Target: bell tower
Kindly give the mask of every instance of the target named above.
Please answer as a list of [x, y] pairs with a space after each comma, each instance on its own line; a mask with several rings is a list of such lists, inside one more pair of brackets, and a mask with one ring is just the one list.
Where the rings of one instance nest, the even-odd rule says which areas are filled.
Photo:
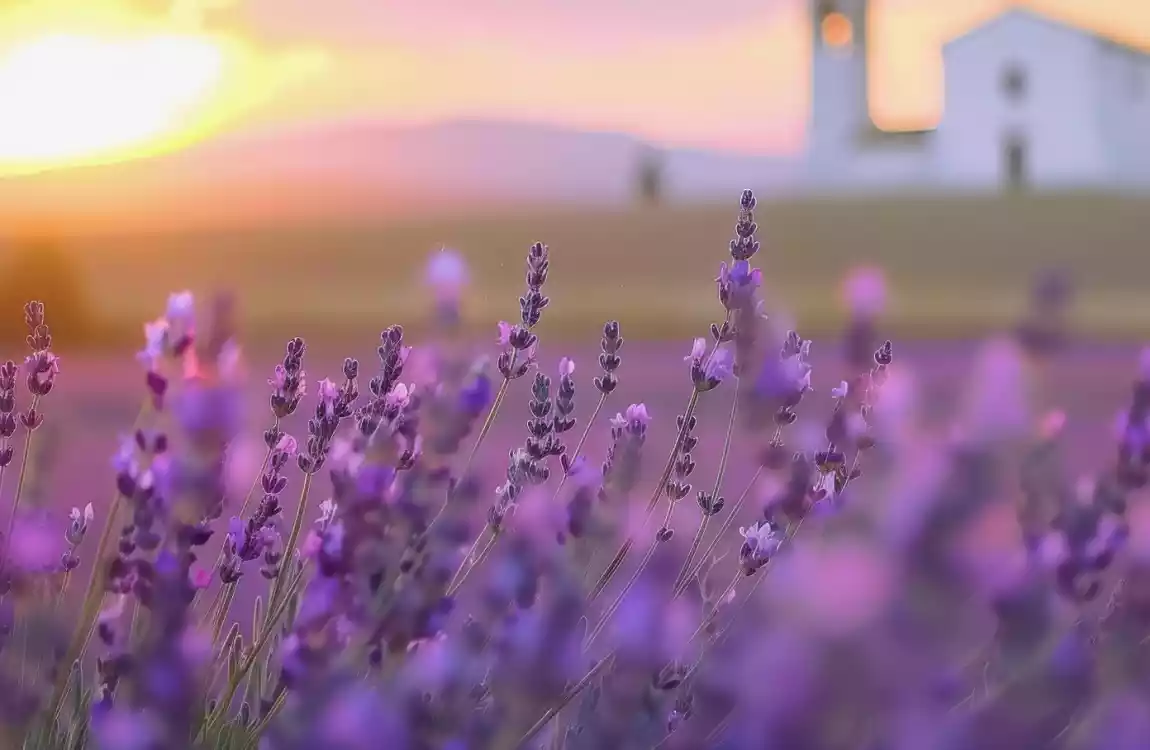
[[811, 98], [808, 125], [808, 153], [812, 166], [820, 173], [828, 177], [844, 170], [858, 147], [859, 137], [870, 125], [867, 60], [869, 0], [809, 0], [812, 35]]

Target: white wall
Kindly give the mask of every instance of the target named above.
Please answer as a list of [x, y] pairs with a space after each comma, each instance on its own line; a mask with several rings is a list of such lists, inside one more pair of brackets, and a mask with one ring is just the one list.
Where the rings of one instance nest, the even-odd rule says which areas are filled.
[[1106, 149], [1106, 155], [1117, 182], [1126, 187], [1150, 188], [1150, 56], [1099, 41], [1095, 68], [1098, 79], [1098, 124]]
[[[1096, 58], [1097, 39], [1022, 11], [1011, 11], [944, 47], [946, 103], [933, 154], [938, 179], [961, 188], [996, 188], [1005, 183], [1005, 139], [1009, 133], [1018, 132], [1028, 140], [1029, 184], [1038, 190], [1097, 186], [1109, 182], [1109, 160], [1098, 126]], [[1004, 69], [1013, 64], [1026, 72], [1026, 92], [1018, 103], [1006, 97], [1002, 83]]]
[[910, 186], [928, 185], [934, 180], [930, 170], [931, 133], [924, 138], [910, 137], [903, 140], [894, 134], [877, 143], [861, 146], [843, 170], [839, 181], [825, 185], [832, 193], [836, 190], [854, 192], [860, 189], [896, 190]]

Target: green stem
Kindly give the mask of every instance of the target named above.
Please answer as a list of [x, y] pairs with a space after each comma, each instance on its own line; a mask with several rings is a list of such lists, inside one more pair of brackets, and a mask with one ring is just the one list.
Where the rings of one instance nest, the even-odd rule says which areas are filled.
[[[472, 571], [479, 567], [489, 556], [498, 539], [499, 533], [492, 533], [481, 551], [476, 556], [475, 551], [484, 535], [477, 537], [448, 588], [448, 596], [454, 595], [463, 584]], [[599, 399], [589, 419], [579, 440], [570, 455], [577, 456], [588, 436], [590, 429], [601, 410], [606, 400], [606, 394], [602, 394]], [[556, 501], [569, 475], [564, 472], [551, 499], [552, 505]], [[474, 560], [471, 559], [474, 554]]]
[[573, 686], [565, 692], [556, 705], [550, 709], [525, 733], [518, 740], [513, 747], [520, 750], [528, 746], [527, 744], [554, 719], [556, 715], [591, 685], [597, 676], [607, 668], [613, 660], [613, 653], [606, 656], [598, 662]]
[[[114, 528], [118, 525], [119, 513], [123, 498], [117, 491], [114, 497], [99, 541], [79, 620], [61, 664], [71, 664], [82, 654], [92, 634], [94, 622], [98, 614], [105, 590], [108, 568], [111, 559], [108, 554]], [[60, 669], [53, 691], [52, 698], [48, 704], [49, 727], [53, 726], [57, 720], [63, 704], [63, 699], [68, 679], [68, 670]]]
[[233, 582], [225, 585], [223, 595], [218, 610], [214, 613], [212, 635], [212, 645], [217, 643], [236, 591], [237, 584]]
[[54, 611], [58, 614], [64, 602], [67, 591], [69, 587], [71, 576], [71, 571], [65, 571], [62, 576], [59, 588], [58, 588], [53, 606]]
[[675, 591], [676, 599], [684, 593], [691, 580], [697, 576], [705, 562], [713, 552], [719, 541], [723, 539], [759, 478], [763, 470], [761, 465], [756, 471], [745, 488], [729, 511], [723, 523], [706, 548], [700, 556], [700, 560], [690, 572], [689, 574], [683, 577]]
[[688, 643], [693, 642], [707, 627], [711, 623], [712, 619], [717, 613], [723, 602], [734, 589], [740, 580], [744, 577], [741, 571], [736, 571], [731, 581], [719, 596], [714, 601], [710, 606], [704, 608], [704, 617], [700, 619], [700, 624], [688, 639]]
[[[599, 622], [587, 638], [584, 644], [584, 650], [588, 649], [597, 636], [604, 630], [610, 619], [617, 610], [636, 583], [650, 562], [661, 542], [656, 538], [652, 542], [629, 579], [620, 592], [604, 612]], [[675, 503], [668, 503], [663, 522], [663, 527], [669, 527]]]
[[[260, 486], [263, 474], [267, 467], [274, 449], [268, 448], [258, 470], [239, 510], [238, 516], [243, 517], [255, 493], [256, 488]], [[272, 428], [278, 428], [278, 422]]]
[[[469, 472], [480, 446], [492, 428], [499, 410], [507, 394], [511, 378], [504, 377], [477, 437], [459, 476], [466, 477]], [[489, 528], [486, 524], [473, 542], [468, 553], [463, 559], [452, 578], [454, 582], [466, 574], [471, 555], [475, 552]], [[433, 527], [447, 509], [450, 499], [450, 492], [428, 526], [428, 531]], [[518, 352], [514, 350], [510, 366], [514, 367]]]
[[[60, 664], [71, 665], [83, 652], [94, 630], [94, 624], [104, 595], [109, 563], [108, 549], [119, 521], [119, 513], [124, 497], [117, 491], [113, 495], [106, 521], [101, 532], [81, 610], [80, 618], [74, 631], [67, 650]], [[51, 731], [59, 717], [68, 683], [69, 668], [59, 669], [48, 706], [46, 731]], [[141, 407], [133, 423], [133, 432], [138, 426], [151, 409], [150, 398]]]
[[[294, 560], [294, 552], [302, 527], [307, 508], [307, 500], [313, 480], [314, 474], [306, 473], [301, 488], [300, 496], [290, 535], [284, 549], [285, 564]], [[268, 615], [265, 619], [265, 624], [271, 622], [271, 614], [278, 604], [280, 595], [284, 592], [284, 575], [276, 578], [269, 597]], [[287, 596], [282, 597], [286, 600], [290, 595], [290, 590]]]
[[[471, 564], [461, 567], [447, 588], [447, 596], [453, 596], [459, 590], [470, 574], [484, 562], [497, 542], [499, 534], [493, 531], [484, 546], [475, 557]], [[466, 559], [475, 554], [476, 548], [483, 535], [480, 535], [469, 551]]]
[[285, 690], [278, 696], [268, 710], [261, 718], [258, 723], [254, 725], [250, 731], [250, 738], [247, 747], [251, 750], [255, 750], [258, 746], [261, 735], [282, 708], [286, 699], [287, 691]]
[[[509, 388], [510, 378], [504, 377], [486, 417], [460, 474], [461, 477], [467, 475], [472, 465], [480, 447], [492, 428], [501, 405], [505, 398]], [[512, 356], [511, 366], [515, 367], [515, 355]]]
[[[734, 619], [749, 602], [758, 587], [767, 576], [773, 563], [774, 557], [754, 576], [746, 595], [734, 606], [726, 625], [721, 629], [708, 641], [702, 645], [700, 652], [692, 666], [683, 677], [683, 684], [691, 679], [702, 665], [703, 659], [707, 652], [721, 641], [733, 625]], [[690, 642], [704, 631], [710, 619], [717, 613], [718, 602], [715, 607], [711, 609], [708, 617], [703, 619], [701, 623], [688, 640]], [[787, 533], [779, 548], [793, 541], [804, 522], [800, 519]], [[734, 579], [724, 592], [719, 601], [725, 598], [735, 587], [739, 580], [745, 577], [737, 573]]]
[[[261, 631], [259, 637], [233, 675], [229, 679], [223, 696], [212, 713], [202, 725], [196, 739], [197, 743], [201, 742], [227, 712], [240, 685], [271, 639], [271, 635], [287, 607], [290, 596], [285, 596], [274, 608], [270, 608], [265, 627]], [[290, 591], [294, 589], [303, 577], [305, 571], [301, 570], [293, 578], [286, 590]]]
[[[736, 385], [718, 469], [710, 497], [712, 504], [718, 500], [731, 448], [733, 431], [740, 399], [740, 390], [736, 380]], [[691, 569], [691, 565], [695, 554], [698, 550], [712, 514], [702, 512], [700, 518], [699, 523], [691, 545], [675, 581], [674, 591], [682, 586], [687, 575]]]
[[[17, 487], [13, 498], [11, 514], [8, 524], [6, 538], [11, 539], [19, 508], [21, 497], [26, 480], [27, 468], [31, 451], [35, 430], [28, 427], [25, 438], [25, 443], [21, 461]], [[40, 397], [34, 397], [28, 411], [35, 410]]]
[[[601, 393], [597, 403], [587, 421], [582, 434], [569, 455], [572, 462], [577, 459], [590, 431], [603, 407], [607, 398], [607, 394]], [[551, 500], [552, 505], [557, 500], [563, 487], [570, 475], [568, 471], [564, 471], [559, 481]]]
[[217, 588], [213, 596], [212, 600], [203, 614], [203, 622], [206, 623], [212, 621], [217, 608], [227, 587], [227, 584], [223, 584]]
[[[690, 420], [696, 409], [700, 393], [697, 388], [693, 388], [690, 398], [684, 411], [683, 422], [659, 480], [646, 505], [643, 526], [646, 527], [651, 514], [663, 493], [688, 431]], [[606, 569], [596, 583], [588, 597], [589, 601], [598, 597], [607, 586], [633, 546], [635, 540], [629, 536], [623, 543]]]
[[[259, 486], [264, 472], [274, 449], [268, 448], [258, 470], [239, 510], [238, 517], [243, 518], [257, 487]], [[211, 569], [213, 575], [222, 563], [224, 558], [223, 546], [221, 545], [215, 563]], [[189, 609], [194, 609], [201, 595], [202, 589], [195, 592]], [[278, 428], [279, 423], [278, 418], [273, 425], [273, 429]], [[218, 592], [217, 599], [212, 603], [218, 602]]]

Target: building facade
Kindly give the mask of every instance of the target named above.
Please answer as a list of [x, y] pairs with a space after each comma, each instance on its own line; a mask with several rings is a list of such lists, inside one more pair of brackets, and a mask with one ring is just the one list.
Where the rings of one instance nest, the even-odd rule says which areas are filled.
[[867, 90], [868, 0], [815, 0], [812, 9], [812, 101], [808, 129], [808, 177], [816, 189], [847, 190], [918, 188], [982, 192], [1004, 190], [1150, 189], [1150, 56], [1146, 52], [1023, 9], [1009, 10], [944, 45], [944, 113], [936, 130], [891, 133], [877, 128], [870, 117]]

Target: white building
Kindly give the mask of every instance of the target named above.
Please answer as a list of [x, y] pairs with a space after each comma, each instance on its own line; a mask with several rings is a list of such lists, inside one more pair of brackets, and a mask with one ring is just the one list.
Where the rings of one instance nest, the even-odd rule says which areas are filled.
[[947, 43], [943, 48], [945, 88], [943, 118], [935, 131], [889, 132], [878, 130], [869, 115], [867, 56], [868, 0], [812, 0], [813, 30], [812, 102], [808, 127], [808, 169], [813, 188], [836, 190], [930, 188], [982, 191], [1006, 188], [1063, 189], [1087, 188], [1126, 189], [1150, 188], [1150, 53], [1024, 9], [1011, 9]]

